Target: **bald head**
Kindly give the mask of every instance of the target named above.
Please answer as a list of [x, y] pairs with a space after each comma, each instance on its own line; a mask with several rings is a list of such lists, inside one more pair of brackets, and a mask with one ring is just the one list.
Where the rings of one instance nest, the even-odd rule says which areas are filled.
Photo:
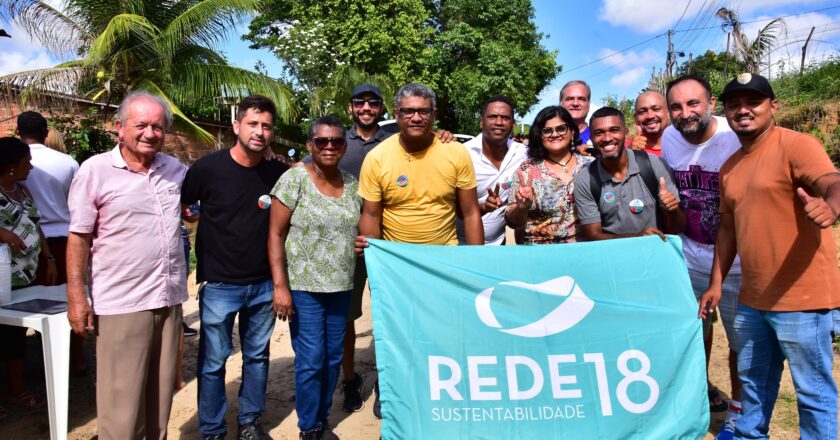
[[644, 136], [649, 137], [659, 137], [669, 124], [669, 119], [665, 97], [659, 91], [646, 91], [639, 95], [635, 102], [634, 116], [636, 124], [640, 126]]

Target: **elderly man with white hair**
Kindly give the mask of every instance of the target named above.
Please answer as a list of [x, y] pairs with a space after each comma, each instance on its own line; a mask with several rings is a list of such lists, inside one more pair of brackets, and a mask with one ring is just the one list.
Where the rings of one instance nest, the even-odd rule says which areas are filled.
[[[82, 335], [96, 333], [97, 375], [97, 422], [99, 439], [164, 439], [166, 435], [176, 377], [176, 364], [182, 321], [181, 305], [187, 298], [186, 271], [180, 232], [180, 194], [187, 167], [176, 159], [160, 152], [173, 116], [169, 107], [161, 98], [144, 92], [136, 92], [123, 99], [116, 125], [120, 142], [111, 151], [94, 156], [82, 164], [71, 185], [69, 197], [70, 221], [67, 250], [67, 272], [68, 318], [75, 333]], [[89, 262], [90, 266], [90, 303], [84, 287]]]

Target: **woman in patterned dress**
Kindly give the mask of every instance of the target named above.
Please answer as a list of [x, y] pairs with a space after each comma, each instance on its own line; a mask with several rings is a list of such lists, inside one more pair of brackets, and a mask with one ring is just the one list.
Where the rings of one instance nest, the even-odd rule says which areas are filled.
[[579, 130], [567, 110], [559, 106], [550, 106], [543, 109], [537, 114], [529, 132], [528, 159], [522, 163], [512, 181], [510, 194], [514, 195], [505, 212], [505, 218], [508, 226], [517, 231], [517, 242], [523, 244], [545, 244], [574, 242], [579, 224], [574, 209], [574, 192], [573, 181], [578, 172], [593, 159], [576, 153], [572, 147], [580, 143]]
[[331, 115], [316, 119], [310, 130], [307, 143], [312, 159], [311, 163], [291, 169], [282, 175], [273, 189], [269, 233], [269, 258], [274, 284], [274, 307], [280, 319], [290, 321], [290, 330], [295, 359], [296, 408], [301, 439], [322, 439], [340, 371], [344, 336], [349, 311], [355, 263], [354, 245], [361, 205], [356, 178], [337, 167], [346, 147], [345, 134], [341, 121]]
[[[48, 246], [41, 246], [44, 237], [38, 224], [40, 216], [29, 192], [20, 182], [24, 181], [32, 168], [29, 146], [17, 138], [6, 137], [0, 139], [0, 243], [7, 243], [11, 256], [11, 287], [13, 291], [30, 285], [36, 276], [39, 255], [47, 261], [47, 284], [53, 284], [58, 276], [54, 257], [50, 254]], [[26, 327], [0, 325], [0, 339], [3, 343], [0, 359], [6, 361], [7, 395], [11, 400], [25, 407], [40, 407], [45, 405], [46, 401], [43, 396], [38, 396], [25, 388], [23, 382], [23, 367]], [[0, 407], [0, 420], [6, 416], [5, 408]]]

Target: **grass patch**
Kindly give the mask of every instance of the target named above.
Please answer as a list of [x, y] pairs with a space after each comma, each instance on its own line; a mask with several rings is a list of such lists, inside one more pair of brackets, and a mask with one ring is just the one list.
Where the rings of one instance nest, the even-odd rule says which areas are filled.
[[797, 407], [797, 401], [795, 393], [784, 391], [780, 391], [776, 403], [774, 414], [772, 418], [773, 424], [787, 431], [798, 431], [799, 427], [799, 423]]

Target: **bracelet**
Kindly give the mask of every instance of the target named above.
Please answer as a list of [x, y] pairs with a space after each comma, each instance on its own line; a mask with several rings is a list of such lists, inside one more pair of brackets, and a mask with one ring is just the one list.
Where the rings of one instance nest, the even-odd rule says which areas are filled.
[[49, 256], [45, 258], [47, 259], [45, 260], [55, 262], [55, 257], [52, 255]]

